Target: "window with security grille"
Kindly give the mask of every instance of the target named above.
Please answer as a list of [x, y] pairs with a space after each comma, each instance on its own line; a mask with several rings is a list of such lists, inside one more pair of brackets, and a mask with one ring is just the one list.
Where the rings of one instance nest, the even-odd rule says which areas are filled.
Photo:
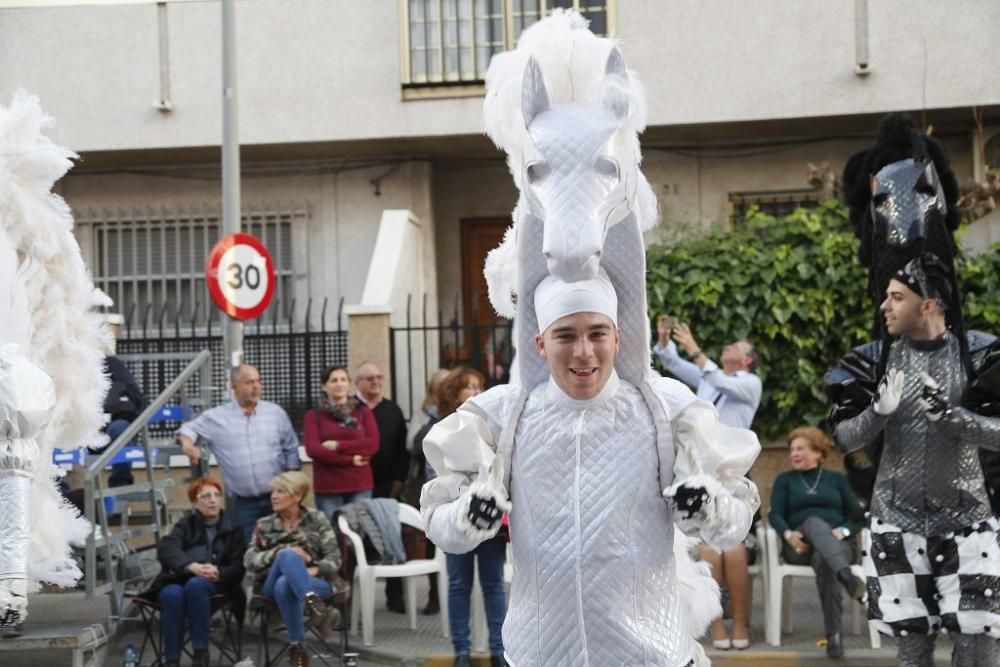
[[402, 82], [405, 87], [435, 86], [463, 84], [482, 84], [491, 58], [494, 54], [514, 48], [521, 32], [557, 8], [574, 9], [590, 21], [591, 31], [602, 36], [613, 34], [611, 2], [606, 0], [402, 0], [402, 49], [403, 57]]
[[728, 195], [728, 205], [730, 222], [735, 225], [742, 223], [751, 207], [755, 207], [762, 212], [777, 218], [785, 216], [800, 208], [813, 208], [819, 204], [821, 199], [821, 193], [813, 189], [795, 189], [791, 190], [734, 192]]
[[[77, 220], [77, 232], [82, 246], [87, 249], [95, 284], [114, 300], [114, 310], [124, 315], [133, 327], [158, 327], [163, 320], [170, 329], [179, 321], [187, 328], [219, 321], [220, 313], [211, 301], [205, 283], [205, 265], [211, 249], [220, 238], [221, 215], [218, 210], [202, 209], [180, 210], [132, 210], [87, 211]], [[241, 230], [260, 239], [272, 255], [276, 276], [275, 294], [268, 310], [261, 318], [265, 322], [282, 313], [293, 300], [294, 279], [297, 275], [293, 263], [294, 245], [300, 232], [300, 223], [309, 216], [306, 207], [293, 207], [244, 211]]]

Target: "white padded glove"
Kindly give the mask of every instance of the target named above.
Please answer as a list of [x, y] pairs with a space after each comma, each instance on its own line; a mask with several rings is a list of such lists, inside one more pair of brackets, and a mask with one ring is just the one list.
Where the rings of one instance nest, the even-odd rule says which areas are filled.
[[24, 622], [27, 617], [28, 600], [27, 595], [27, 581], [22, 578], [5, 578], [0, 580], [0, 628], [8, 628]]
[[891, 415], [898, 407], [902, 396], [904, 377], [902, 371], [895, 369], [891, 369], [887, 371], [880, 384], [873, 405], [875, 412], [883, 416]]
[[502, 514], [511, 510], [511, 504], [500, 486], [483, 470], [480, 475], [458, 499], [458, 509], [456, 515], [460, 530], [471, 538], [480, 541], [494, 537], [499, 531], [502, 521]]
[[749, 529], [752, 515], [749, 505], [733, 495], [714, 478], [700, 473], [665, 489], [662, 495], [672, 501], [676, 508], [675, 522], [686, 535], [697, 536], [710, 545], [722, 551], [732, 548], [744, 539]]

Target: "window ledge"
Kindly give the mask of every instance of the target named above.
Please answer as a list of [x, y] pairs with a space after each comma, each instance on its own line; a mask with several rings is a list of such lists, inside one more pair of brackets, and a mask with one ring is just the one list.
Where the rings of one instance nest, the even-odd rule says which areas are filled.
[[445, 83], [441, 84], [428, 84], [410, 85], [404, 84], [401, 90], [402, 101], [436, 100], [440, 99], [477, 97], [483, 97], [485, 93], [485, 85], [481, 83]]

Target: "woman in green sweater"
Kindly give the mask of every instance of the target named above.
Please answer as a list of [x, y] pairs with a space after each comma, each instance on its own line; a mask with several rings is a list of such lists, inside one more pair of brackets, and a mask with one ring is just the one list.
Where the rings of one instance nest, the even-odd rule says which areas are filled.
[[824, 469], [821, 464], [834, 445], [824, 432], [815, 427], [799, 427], [787, 435], [792, 470], [780, 474], [775, 480], [768, 517], [771, 525], [782, 537], [783, 560], [788, 564], [812, 566], [817, 576], [817, 584], [823, 611], [828, 655], [839, 658], [843, 653], [841, 637], [842, 596], [840, 586], [845, 587], [853, 599], [861, 600], [865, 593], [865, 583], [851, 573], [850, 565], [857, 559], [857, 543], [855, 536], [862, 526], [862, 506], [842, 473]]

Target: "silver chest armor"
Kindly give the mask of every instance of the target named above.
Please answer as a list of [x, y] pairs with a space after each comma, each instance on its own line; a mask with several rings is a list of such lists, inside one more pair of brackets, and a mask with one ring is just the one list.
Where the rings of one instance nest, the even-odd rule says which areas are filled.
[[1000, 421], [973, 429], [963, 427], [975, 417], [961, 408], [955, 408], [955, 415], [937, 422], [929, 421], [918, 401], [923, 387], [922, 373], [927, 373], [940, 385], [952, 406], [960, 405], [966, 379], [956, 336], [947, 333], [943, 339], [928, 343], [901, 340], [893, 342], [886, 369], [899, 369], [904, 375], [903, 395], [898, 409], [886, 418], [876, 414], [869, 408], [856, 418], [837, 427], [838, 441], [862, 441], [884, 421], [884, 444], [871, 506], [873, 515], [908, 532], [930, 535], [945, 534], [989, 518], [992, 514], [978, 451], [983, 444], [1000, 442]]
[[661, 494], [653, 418], [637, 390], [623, 381], [613, 394], [586, 403], [569, 400], [549, 382], [535, 389], [528, 399], [516, 431], [510, 489], [513, 508], [510, 518], [515, 573], [504, 631], [504, 645], [512, 665], [517, 667], [582, 666], [669, 666], [685, 664], [692, 656], [691, 636], [682, 618], [672, 549], [673, 521]]

